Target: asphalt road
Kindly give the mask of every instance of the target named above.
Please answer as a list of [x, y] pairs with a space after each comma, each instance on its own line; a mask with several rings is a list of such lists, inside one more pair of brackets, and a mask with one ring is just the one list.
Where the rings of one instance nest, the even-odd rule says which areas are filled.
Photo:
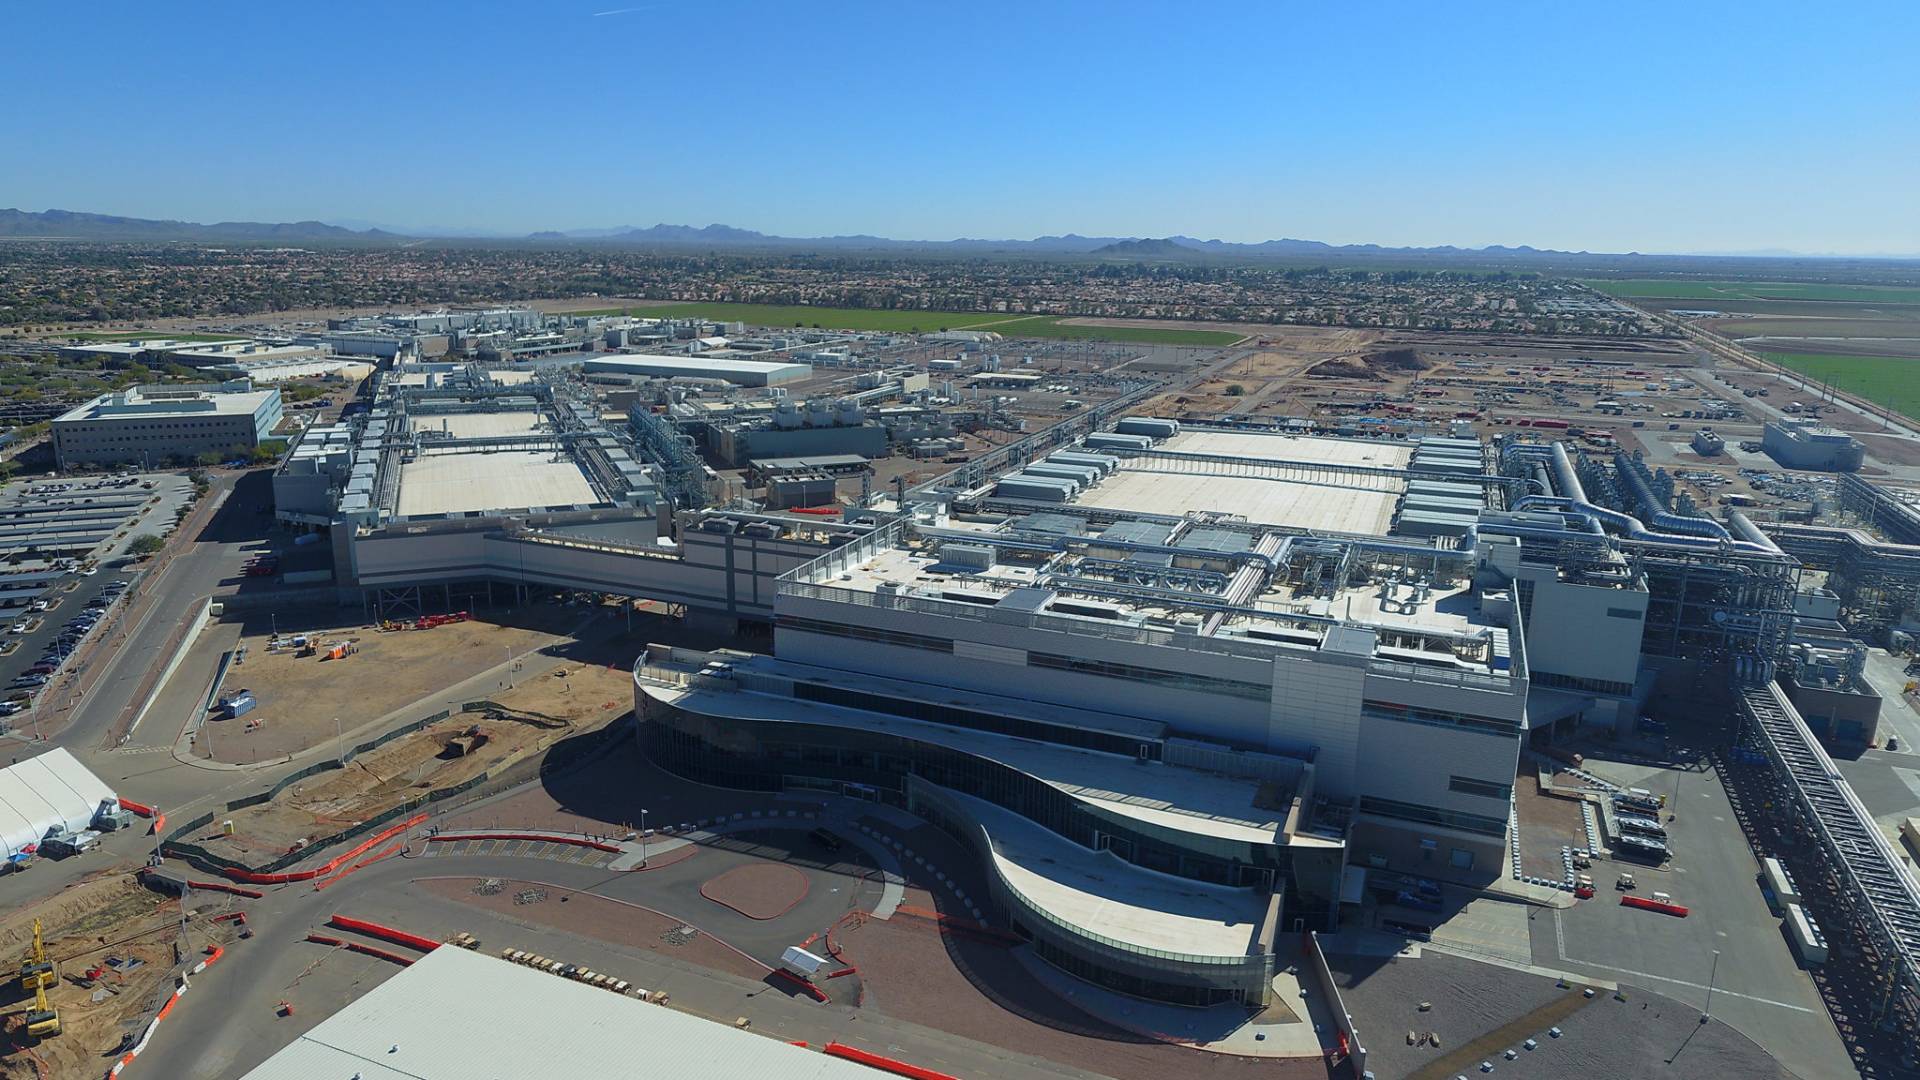
[[[674, 1006], [724, 1022], [746, 1015], [760, 1033], [784, 1039], [848, 1042], [958, 1075], [1026, 1080], [1087, 1080], [1096, 1075], [922, 1027], [790, 995], [772, 985], [681, 963], [664, 953], [616, 945], [499, 916], [409, 886], [416, 877], [518, 878], [628, 900], [689, 920], [733, 943], [736, 917], [697, 897], [697, 883], [727, 865], [728, 853], [709, 850], [673, 867], [625, 875], [550, 860], [494, 856], [447, 856], [390, 859], [357, 872], [320, 892], [304, 885], [281, 887], [259, 901], [243, 901], [256, 937], [232, 945], [227, 960], [194, 981], [195, 989], [134, 1067], [153, 1076], [237, 1077], [399, 968], [387, 962], [335, 953], [299, 940], [338, 911], [438, 938], [463, 930], [480, 937], [490, 955], [507, 945], [591, 963], [595, 970], [670, 994]], [[785, 936], [758, 927], [763, 942], [744, 943], [759, 958]], [[295, 1017], [273, 1021], [272, 1008], [281, 999], [296, 1003]], [[840, 897], [822, 897], [821, 904], [845, 909]], [[818, 889], [823, 873], [808, 870]], [[556, 888], [545, 903], [562, 902]]]
[[[1770, 914], [1755, 882], [1758, 866], [1716, 773], [1597, 762], [1592, 766], [1611, 779], [1668, 794], [1675, 819], [1667, 823], [1675, 857], [1665, 870], [1629, 863], [1596, 861], [1592, 874], [1600, 891], [1595, 899], [1562, 911], [1536, 913], [1531, 925], [1535, 962], [1542, 966], [1585, 973], [1653, 991], [1703, 1009], [1712, 986], [1711, 1015], [1742, 1032], [1797, 1075], [1809, 1078], [1853, 1075], [1854, 1070], [1824, 1004], [1791, 949], [1779, 919]], [[1641, 897], [1660, 890], [1691, 910], [1683, 919], [1621, 906], [1613, 881], [1622, 870], [1634, 873]]]

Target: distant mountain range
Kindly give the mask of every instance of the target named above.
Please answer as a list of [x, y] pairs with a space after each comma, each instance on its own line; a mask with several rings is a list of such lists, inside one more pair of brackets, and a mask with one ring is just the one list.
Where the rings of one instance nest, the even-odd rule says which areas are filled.
[[26, 212], [15, 209], [0, 209], [0, 237], [103, 240], [274, 241], [332, 240], [387, 241], [404, 238], [377, 230], [356, 231], [314, 220], [290, 223], [222, 222], [211, 224], [135, 218], [60, 210]]
[[406, 229], [359, 221], [271, 223], [230, 221], [207, 224], [59, 210], [39, 212], [0, 208], [0, 238], [32, 238], [110, 241], [399, 244], [438, 240], [465, 243], [491, 241], [545, 245], [568, 244], [639, 247], [757, 250], [816, 250], [1091, 255], [1150, 258], [1183, 258], [1191, 255], [1252, 256], [1363, 254], [1483, 254], [1492, 255], [1561, 254], [1526, 248], [1393, 248], [1376, 245], [1333, 245], [1310, 240], [1282, 239], [1250, 244], [1176, 236], [1163, 238], [1095, 237], [1070, 234], [1022, 239], [963, 238], [946, 241], [904, 241], [869, 235], [786, 237], [720, 224], [699, 227], [665, 224], [642, 227], [628, 225], [511, 235], [456, 228]]
[[[515, 235], [461, 227], [409, 228], [358, 221], [270, 223], [233, 221], [205, 224], [58, 210], [39, 212], [0, 208], [0, 239], [17, 238], [208, 243], [265, 243], [392, 246], [438, 243], [463, 245], [506, 244], [541, 246], [571, 245], [692, 250], [885, 252], [978, 255], [1067, 255], [1162, 260], [1214, 256], [1239, 259], [1269, 257], [1353, 257], [1456, 258], [1512, 261], [1646, 258], [1638, 253], [1606, 254], [1496, 245], [1485, 247], [1393, 247], [1370, 244], [1334, 245], [1318, 241], [1287, 238], [1245, 243], [1176, 235], [1159, 238], [1050, 235], [1027, 239], [961, 238], [943, 241], [898, 240], [870, 235], [786, 237], [720, 224], [699, 227], [665, 224], [544, 231]], [[1782, 251], [1714, 253], [1720, 257], [1825, 258]], [[1912, 256], [1861, 256], [1896, 259]]]

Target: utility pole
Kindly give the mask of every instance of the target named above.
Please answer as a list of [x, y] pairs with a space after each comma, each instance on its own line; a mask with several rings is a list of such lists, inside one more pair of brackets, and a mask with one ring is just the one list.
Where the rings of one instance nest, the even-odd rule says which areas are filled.
[[1700, 1023], [1705, 1025], [1711, 1018], [1711, 1002], [1717, 977], [1717, 965], [1720, 955], [1720, 950], [1714, 949], [1712, 955], [1712, 965], [1705, 1006], [1700, 1017]]

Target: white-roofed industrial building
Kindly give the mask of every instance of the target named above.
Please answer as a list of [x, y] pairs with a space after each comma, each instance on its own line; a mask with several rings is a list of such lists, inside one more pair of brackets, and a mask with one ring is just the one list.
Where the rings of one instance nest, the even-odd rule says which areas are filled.
[[58, 748], [0, 771], [0, 856], [9, 859], [43, 840], [56, 825], [72, 833], [89, 828], [103, 802], [117, 802], [115, 792], [63, 748]]
[[244, 1080], [448, 1080], [654, 1076], [686, 1080], [728, 1080], [757, 1076], [796, 1080], [870, 1080], [879, 1074], [869, 1067], [491, 957], [444, 946], [425, 956], [309, 1031], [244, 1076]]
[[775, 386], [810, 378], [812, 366], [804, 363], [705, 358], [688, 356], [619, 355], [593, 358], [584, 362], [583, 371], [635, 375], [654, 378], [703, 378], [722, 379], [742, 386]]

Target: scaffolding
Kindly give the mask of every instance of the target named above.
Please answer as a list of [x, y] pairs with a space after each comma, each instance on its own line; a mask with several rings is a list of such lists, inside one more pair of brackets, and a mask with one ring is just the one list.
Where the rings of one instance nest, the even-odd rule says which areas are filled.
[[641, 454], [661, 469], [664, 491], [678, 510], [702, 510], [708, 503], [706, 470], [692, 438], [680, 430], [673, 420], [637, 406], [631, 413], [634, 436]]
[[1823, 929], [1830, 935], [1852, 938], [1851, 958], [1856, 959], [1862, 974], [1876, 981], [1878, 1000], [1874, 1024], [1902, 1039], [1904, 1057], [1920, 1057], [1920, 890], [1872, 816], [1776, 683], [1742, 689], [1737, 696], [1744, 743], [1762, 753], [1770, 765], [1776, 805], [1793, 814], [1792, 824], [1821, 865], [1794, 868], [1803, 892], [1825, 888]]

